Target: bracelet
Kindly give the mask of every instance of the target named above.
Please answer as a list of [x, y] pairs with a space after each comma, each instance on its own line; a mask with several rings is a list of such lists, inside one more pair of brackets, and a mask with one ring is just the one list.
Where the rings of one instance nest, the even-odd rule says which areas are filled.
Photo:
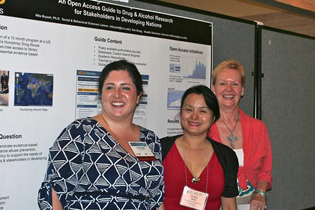
[[264, 197], [267, 202], [267, 199], [266, 192], [262, 190], [258, 189], [254, 189], [256, 190], [252, 193], [252, 197], [257, 194], [259, 194]]

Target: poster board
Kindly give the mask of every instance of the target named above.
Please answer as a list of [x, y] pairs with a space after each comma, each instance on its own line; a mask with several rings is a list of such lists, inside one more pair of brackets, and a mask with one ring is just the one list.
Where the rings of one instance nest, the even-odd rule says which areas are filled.
[[315, 123], [315, 115], [313, 110], [315, 106], [314, 84], [315, 76], [314, 71], [315, 59], [315, 38], [301, 35], [280, 30], [264, 27], [262, 31], [262, 54], [264, 55], [262, 59], [262, 72], [264, 76], [262, 80], [262, 119], [268, 127], [268, 131], [271, 141], [273, 156], [273, 187], [271, 191], [267, 193], [268, 199], [268, 209], [272, 210], [285, 209], [289, 210], [304, 209], [314, 209], [315, 205], [314, 193], [315, 185], [315, 179], [313, 175], [315, 172], [315, 165], [314, 161], [315, 157], [314, 149], [313, 126]]
[[[94, 115], [101, 109], [95, 89], [97, 75], [108, 62], [120, 59], [126, 59], [136, 64], [144, 80], [144, 96], [134, 118], [135, 123], [153, 130], [160, 136], [173, 135], [182, 132], [176, 117], [179, 111], [179, 102], [182, 94], [189, 86], [201, 84], [209, 85], [212, 66], [212, 23], [164, 13], [96, 1], [77, 1], [7, 0], [1, 6], [0, 24], [1, 32], [0, 39], [1, 73], [5, 72], [9, 74], [8, 82], [9, 92], [5, 94], [8, 98], [0, 107], [0, 117], [2, 121], [0, 133], [0, 209], [22, 209], [26, 206], [30, 209], [37, 209], [37, 192], [44, 177], [48, 149], [64, 127], [78, 117]], [[184, 29], [194, 27], [194, 31]]]

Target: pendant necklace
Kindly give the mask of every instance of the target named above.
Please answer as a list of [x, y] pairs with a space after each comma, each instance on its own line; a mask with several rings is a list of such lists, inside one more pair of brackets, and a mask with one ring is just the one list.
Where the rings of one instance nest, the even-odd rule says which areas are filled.
[[196, 176], [194, 176], [191, 181], [192, 183], [196, 183], [200, 181], [200, 178]]
[[230, 135], [226, 137], [228, 141], [232, 142], [231, 143], [231, 146], [234, 150], [235, 146], [235, 141], [238, 140], [238, 137], [233, 134], [235, 133], [233, 133], [238, 123], [239, 119], [239, 114], [238, 114], [236, 123], [232, 131], [231, 129], [230, 129], [224, 121], [225, 120], [221, 119], [224, 124], [229, 131], [230, 131]]
[[[185, 168], [185, 173], [186, 185], [187, 187], [187, 168], [185, 160], [185, 145], [183, 145], [184, 147], [183, 153], [183, 157]], [[192, 173], [193, 177], [191, 180], [192, 184], [193, 182], [194, 184], [199, 182], [200, 181], [200, 177], [196, 176], [195, 177]], [[207, 184], [208, 182], [208, 163], [207, 165]], [[185, 142], [184, 135], [183, 137], [183, 141]]]

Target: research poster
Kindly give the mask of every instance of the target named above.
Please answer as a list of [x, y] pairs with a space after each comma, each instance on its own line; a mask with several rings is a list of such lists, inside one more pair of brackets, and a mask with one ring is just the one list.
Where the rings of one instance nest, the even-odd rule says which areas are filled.
[[179, 112], [180, 102], [183, 92], [191, 86], [201, 84], [210, 85], [210, 74], [212, 67], [212, 23], [131, 7], [101, 1], [45, 0], [1, 0], [0, 5], [0, 152], [0, 210], [37, 209], [37, 193], [45, 174], [48, 150], [62, 130], [75, 119], [97, 115], [102, 108], [98, 92], [98, 77], [103, 68], [110, 62], [125, 58], [137, 66], [142, 76], [144, 89], [143, 96], [134, 116], [135, 123], [152, 130], [160, 137], [182, 133], [179, 121]]

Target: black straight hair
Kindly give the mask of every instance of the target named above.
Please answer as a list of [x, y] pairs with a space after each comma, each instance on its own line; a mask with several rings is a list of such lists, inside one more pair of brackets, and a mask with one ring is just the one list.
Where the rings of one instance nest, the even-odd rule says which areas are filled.
[[182, 113], [182, 109], [184, 102], [188, 95], [192, 94], [203, 95], [205, 102], [209, 109], [213, 112], [214, 118], [214, 122], [218, 120], [220, 117], [220, 111], [218, 101], [216, 97], [212, 91], [211, 90], [211, 89], [204, 85], [196, 85], [198, 86], [193, 86], [187, 89], [184, 93], [181, 100], [181, 106], [180, 113]]

